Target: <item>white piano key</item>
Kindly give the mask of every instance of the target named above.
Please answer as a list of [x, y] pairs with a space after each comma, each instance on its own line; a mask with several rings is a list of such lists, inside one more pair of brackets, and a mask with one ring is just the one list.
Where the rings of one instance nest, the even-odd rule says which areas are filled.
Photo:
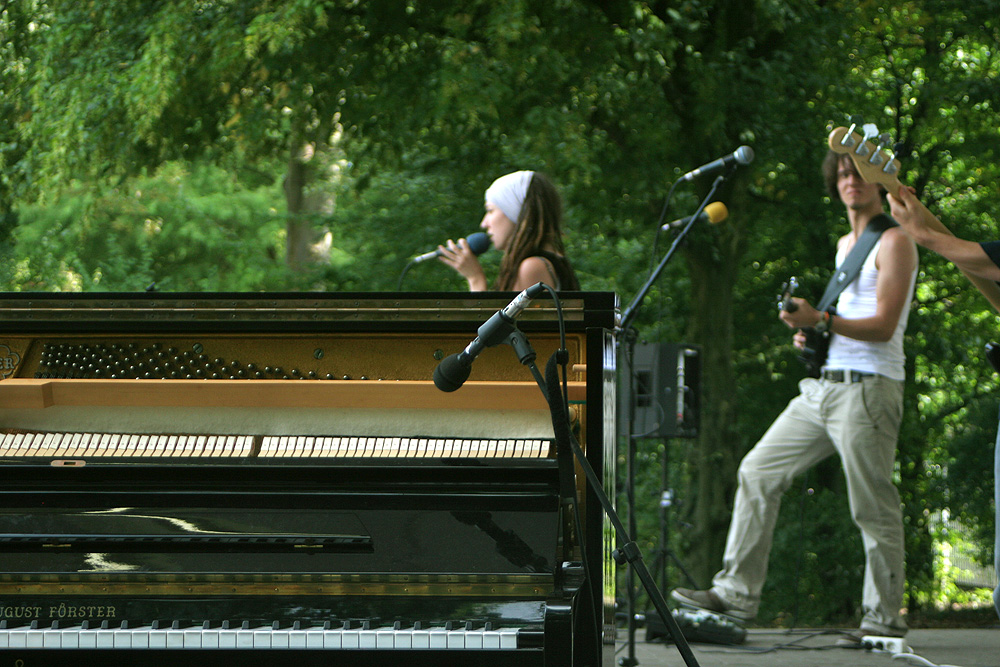
[[166, 648], [173, 649], [184, 648], [184, 631], [180, 629], [166, 629]]
[[133, 644], [133, 631], [126, 628], [119, 628], [110, 631], [112, 636], [112, 644], [113, 648], [132, 648]]
[[131, 633], [131, 648], [138, 649], [149, 649], [150, 633], [150, 627], [140, 627], [132, 630]]
[[306, 635], [304, 630], [293, 629], [289, 631], [289, 648], [297, 649], [306, 648]]
[[447, 643], [448, 631], [443, 628], [433, 628], [429, 630], [429, 647], [432, 649], [443, 649], [447, 648]]
[[95, 631], [96, 639], [96, 648], [102, 649], [105, 648], [114, 648], [115, 635], [113, 630], [101, 628]]
[[166, 648], [167, 644], [167, 633], [166, 629], [156, 628], [149, 631], [148, 647], [151, 649], [159, 649]]
[[411, 641], [411, 647], [414, 649], [426, 649], [430, 648], [430, 634], [428, 630], [418, 629], [413, 629], [409, 634]]
[[406, 631], [394, 629], [380, 629], [375, 631], [375, 648], [380, 649], [384, 649], [405, 648], [401, 645], [406, 642], [404, 638], [409, 634]]
[[263, 627], [261, 628], [257, 628], [251, 631], [252, 635], [252, 644], [253, 648], [272, 648], [272, 628], [268, 627]]
[[233, 648], [237, 648], [237, 637], [238, 631], [234, 629], [223, 628], [219, 632], [219, 648], [224, 649]]
[[499, 630], [500, 638], [500, 649], [517, 649], [517, 639], [518, 631], [514, 628], [504, 628]]
[[290, 647], [290, 630], [276, 629], [271, 631], [271, 648], [280, 649], [286, 649]]
[[216, 649], [220, 647], [220, 630], [216, 628], [207, 628], [202, 631], [202, 635], [201, 639], [202, 643], [202, 648], [211, 649]]
[[240, 629], [236, 631], [236, 648], [254, 648], [254, 631], [249, 629]]
[[79, 643], [80, 641], [80, 629], [77, 627], [72, 627], [63, 631], [61, 641], [61, 648], [66, 649], [76, 649], [80, 647]]
[[61, 640], [63, 629], [49, 627], [41, 630], [42, 640], [42, 647], [47, 648], [61, 648], [62, 641]]
[[202, 648], [203, 627], [193, 627], [181, 630], [182, 642], [184, 648]]
[[342, 649], [356, 649], [360, 647], [360, 630], [356, 629], [344, 629], [341, 631], [342, 643]]
[[334, 629], [326, 629], [323, 633], [323, 645], [325, 649], [339, 649], [343, 648], [342, 628], [336, 628]]
[[464, 630], [451, 631], [447, 632], [447, 648], [452, 649], [462, 649], [466, 648], [465, 638], [466, 640], [466, 631]]
[[44, 639], [42, 630], [30, 628], [26, 630], [25, 638], [26, 636], [25, 648], [42, 648]]
[[12, 648], [23, 648], [27, 647], [27, 628], [15, 628], [10, 630], [6, 631], [7, 637], [7, 647]]
[[501, 645], [500, 631], [488, 630], [484, 630], [482, 633], [482, 649], [500, 649]]
[[359, 631], [359, 648], [364, 649], [375, 649], [377, 644], [377, 630], [368, 629], [368, 630], [363, 629]]
[[479, 650], [484, 648], [484, 630], [470, 630], [466, 632], [465, 643], [465, 648], [468, 649]]
[[96, 648], [98, 640], [98, 630], [89, 628], [81, 629], [79, 633], [79, 648]]
[[306, 648], [324, 648], [324, 628], [309, 628], [305, 630], [306, 644]]

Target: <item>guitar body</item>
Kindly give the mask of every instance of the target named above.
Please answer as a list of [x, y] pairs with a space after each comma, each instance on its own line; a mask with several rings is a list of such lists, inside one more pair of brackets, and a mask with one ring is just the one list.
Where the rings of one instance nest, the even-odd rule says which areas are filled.
[[830, 342], [830, 331], [820, 332], [812, 328], [803, 328], [802, 330], [806, 337], [805, 346], [798, 358], [804, 364], [808, 377], [820, 378], [821, 370], [826, 361]]

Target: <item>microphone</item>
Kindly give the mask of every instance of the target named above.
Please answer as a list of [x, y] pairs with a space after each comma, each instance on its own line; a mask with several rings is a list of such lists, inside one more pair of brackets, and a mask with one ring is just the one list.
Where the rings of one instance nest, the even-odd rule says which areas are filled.
[[731, 154], [718, 159], [701, 166], [689, 172], [682, 176], [681, 180], [690, 181], [699, 176], [706, 174], [715, 174], [727, 168], [734, 163], [737, 165], [746, 165], [751, 163], [754, 158], [754, 151], [748, 146], [741, 146]]
[[462, 352], [448, 356], [439, 363], [434, 372], [433, 379], [435, 385], [440, 391], [451, 392], [461, 387], [470, 375], [472, 363], [484, 349], [503, 343], [515, 329], [515, 320], [534, 298], [545, 290], [543, 283], [536, 283], [520, 293], [505, 307], [489, 318], [477, 331], [477, 336]]
[[690, 223], [693, 217], [698, 222], [702, 222], [706, 221], [712, 224], [717, 224], [728, 218], [728, 208], [721, 202], [716, 201], [708, 204], [697, 217], [693, 216], [684, 217], [662, 225], [660, 231], [665, 231], [676, 228], [683, 227]]
[[[489, 249], [491, 242], [487, 233], [479, 232], [468, 236], [466, 240], [470, 250], [477, 256], [482, 254]], [[412, 263], [421, 263], [438, 257], [442, 254], [440, 250], [436, 250], [419, 255], [412, 260]]]

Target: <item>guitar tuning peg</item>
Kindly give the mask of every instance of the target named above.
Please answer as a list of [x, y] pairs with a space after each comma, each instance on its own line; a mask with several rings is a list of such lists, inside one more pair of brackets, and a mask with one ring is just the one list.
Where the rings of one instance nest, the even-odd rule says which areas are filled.
[[878, 138], [878, 145], [875, 151], [873, 151], [871, 156], [868, 161], [871, 165], [878, 165], [882, 164], [883, 158], [883, 152], [888, 146], [891, 141], [891, 135], [888, 133], [881, 133]]
[[859, 126], [863, 124], [863, 118], [859, 115], [851, 115], [851, 124], [846, 133], [843, 141], [841, 142], [845, 145], [849, 146], [853, 145], [853, 139], [851, 136], [857, 128]]

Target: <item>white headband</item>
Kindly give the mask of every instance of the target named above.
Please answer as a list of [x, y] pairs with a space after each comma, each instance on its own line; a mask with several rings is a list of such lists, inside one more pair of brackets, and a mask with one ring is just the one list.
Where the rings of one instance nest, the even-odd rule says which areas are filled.
[[497, 206], [514, 224], [518, 223], [520, 212], [526, 196], [527, 190], [533, 176], [533, 171], [517, 171], [496, 179], [485, 192], [485, 200]]

